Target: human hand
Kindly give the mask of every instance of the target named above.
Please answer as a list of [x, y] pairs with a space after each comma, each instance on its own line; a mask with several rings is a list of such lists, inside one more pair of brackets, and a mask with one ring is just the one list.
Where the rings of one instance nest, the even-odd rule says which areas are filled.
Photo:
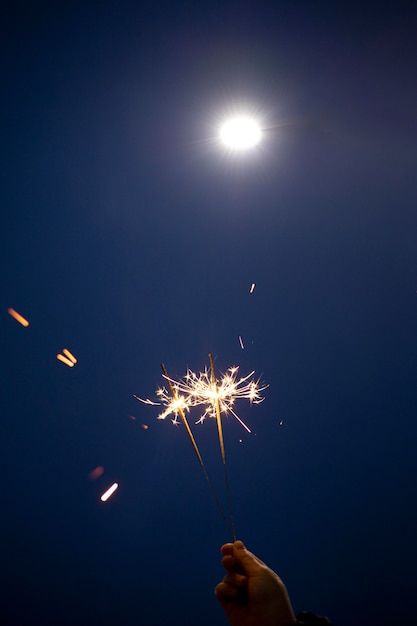
[[215, 587], [215, 594], [227, 617], [232, 626], [289, 626], [297, 623], [295, 618], [287, 591], [283, 582], [267, 565], [246, 549], [241, 541], [222, 545], [221, 551], [223, 555], [222, 564], [227, 572], [222, 582]]

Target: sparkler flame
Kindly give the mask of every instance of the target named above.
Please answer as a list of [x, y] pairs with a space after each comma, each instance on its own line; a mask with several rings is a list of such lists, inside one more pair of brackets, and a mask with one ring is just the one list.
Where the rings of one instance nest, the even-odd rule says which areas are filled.
[[161, 387], [155, 392], [160, 403], [155, 403], [148, 399], [144, 400], [135, 396], [139, 400], [150, 405], [160, 404], [166, 408], [158, 415], [158, 419], [164, 420], [171, 414], [173, 423], [177, 423], [180, 411], [189, 412], [192, 407], [203, 407], [203, 411], [196, 423], [203, 423], [207, 417], [216, 419], [216, 402], [219, 403], [220, 412], [224, 414], [232, 414], [247, 431], [251, 432], [249, 428], [236, 413], [234, 409], [235, 402], [240, 399], [247, 399], [252, 404], [260, 404], [264, 399], [262, 393], [269, 385], [261, 385], [259, 380], [253, 379], [254, 371], [243, 377], [238, 377], [239, 366], [229, 367], [224, 375], [217, 381], [212, 381], [210, 369], [206, 369], [198, 374], [189, 369], [183, 378], [176, 380], [164, 375], [171, 388]]

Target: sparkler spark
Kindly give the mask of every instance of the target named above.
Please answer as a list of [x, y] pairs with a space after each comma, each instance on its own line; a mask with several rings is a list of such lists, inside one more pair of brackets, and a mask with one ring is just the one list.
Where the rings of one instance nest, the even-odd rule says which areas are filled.
[[88, 476], [90, 480], [95, 480], [104, 474], [104, 470], [103, 466], [98, 466], [90, 472]]
[[166, 409], [157, 418], [164, 419], [172, 413], [176, 415], [178, 411], [178, 406], [188, 411], [193, 407], [204, 407], [198, 423], [203, 423], [207, 416], [216, 419], [216, 401], [222, 414], [232, 414], [247, 431], [251, 432], [249, 428], [239, 417], [234, 410], [234, 405], [237, 399], [248, 399], [251, 404], [260, 404], [264, 399], [261, 394], [268, 386], [260, 386], [260, 383], [252, 378], [254, 371], [243, 377], [238, 377], [238, 367], [230, 367], [227, 371], [217, 382], [213, 382], [210, 375], [210, 370], [206, 369], [198, 375], [192, 371], [188, 369], [185, 378], [176, 381], [169, 379], [176, 392], [175, 401], [164, 388], [158, 390], [157, 394]]
[[101, 495], [100, 499], [102, 502], [106, 502], [113, 494], [118, 488], [119, 485], [116, 481], [112, 486]]
[[68, 358], [59, 353], [56, 356], [57, 359], [68, 366], [69, 367], [74, 367], [74, 362]]
[[63, 354], [58, 354], [57, 353], [56, 358], [63, 363], [72, 368], [77, 362], [77, 360], [75, 356], [66, 348], [62, 350]]
[[62, 352], [73, 364], [77, 364], [77, 360], [75, 356], [66, 348], [64, 348]]
[[256, 284], [254, 283], [252, 283], [250, 289], [249, 293], [252, 294], [254, 291]]
[[147, 399], [143, 399], [134, 394], [133, 393], [133, 397], [134, 397], [139, 401], [145, 404], [153, 406], [160, 406], [161, 403], [152, 401], [153, 400]]
[[29, 326], [29, 321], [25, 319], [25, 318], [12, 308], [8, 308], [8, 312], [15, 320], [19, 322], [22, 326], [27, 327]]
[[166, 408], [158, 415], [158, 419], [164, 420], [171, 415], [174, 424], [178, 424], [178, 417], [182, 411], [188, 413], [193, 407], [203, 407], [203, 412], [196, 423], [203, 423], [207, 417], [216, 419], [216, 401], [222, 414], [231, 414], [248, 432], [252, 432], [236, 413], [234, 409], [235, 402], [240, 399], [247, 399], [252, 404], [260, 404], [264, 399], [262, 393], [269, 385], [260, 386], [260, 381], [253, 378], [254, 371], [243, 377], [238, 376], [239, 367], [229, 367], [227, 371], [217, 382], [212, 380], [210, 370], [206, 368], [198, 374], [189, 369], [184, 378], [176, 380], [164, 375], [170, 388], [162, 387], [157, 390], [156, 394], [160, 402], [154, 402], [149, 399], [142, 399], [135, 395], [139, 401], [149, 405], [161, 405]]

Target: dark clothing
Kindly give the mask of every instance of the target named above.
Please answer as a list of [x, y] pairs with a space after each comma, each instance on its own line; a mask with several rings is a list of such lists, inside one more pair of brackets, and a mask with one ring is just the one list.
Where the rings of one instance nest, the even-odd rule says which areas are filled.
[[305, 626], [332, 626], [332, 625], [328, 618], [319, 616], [309, 612], [302, 612], [297, 615], [297, 624]]

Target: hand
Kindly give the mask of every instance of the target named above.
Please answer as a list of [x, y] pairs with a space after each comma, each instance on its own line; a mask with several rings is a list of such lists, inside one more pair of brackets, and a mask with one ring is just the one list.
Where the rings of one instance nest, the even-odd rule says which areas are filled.
[[221, 551], [223, 555], [222, 564], [227, 572], [222, 582], [216, 586], [215, 593], [232, 626], [288, 626], [296, 623], [289, 597], [284, 584], [278, 575], [253, 554], [246, 550], [242, 542], [237, 541], [222, 546]]

